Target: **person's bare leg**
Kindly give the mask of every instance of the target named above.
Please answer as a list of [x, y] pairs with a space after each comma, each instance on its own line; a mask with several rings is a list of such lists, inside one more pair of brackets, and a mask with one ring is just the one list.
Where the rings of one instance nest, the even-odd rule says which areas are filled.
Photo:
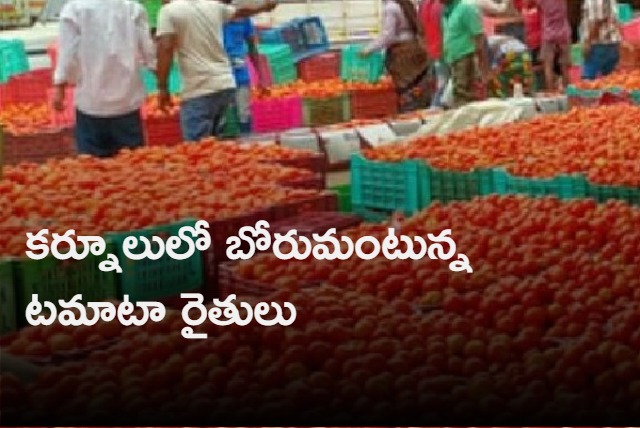
[[543, 44], [540, 51], [543, 63], [543, 67], [545, 79], [545, 86], [547, 91], [552, 91], [555, 89], [554, 84], [555, 79], [554, 72], [554, 53], [551, 46], [547, 44]]

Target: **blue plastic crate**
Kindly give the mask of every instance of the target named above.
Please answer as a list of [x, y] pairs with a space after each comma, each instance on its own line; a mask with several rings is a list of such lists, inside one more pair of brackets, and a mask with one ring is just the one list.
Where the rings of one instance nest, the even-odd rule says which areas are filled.
[[412, 215], [420, 209], [419, 181], [419, 161], [407, 160], [397, 163], [392, 163], [371, 161], [358, 154], [354, 154], [351, 159], [351, 186], [352, 204], [355, 212], [359, 213], [364, 211], [379, 212], [389, 214], [398, 211], [402, 212], [406, 215]]
[[293, 23], [287, 23], [278, 27], [261, 31], [259, 35], [259, 41], [263, 44], [285, 44], [289, 46], [293, 54], [304, 52], [306, 49], [304, 38], [300, 29]]
[[302, 34], [305, 45], [305, 50], [310, 50], [319, 49], [328, 50], [330, 44], [325, 27], [322, 21], [319, 17], [307, 17], [309, 18], [299, 19], [294, 21]]

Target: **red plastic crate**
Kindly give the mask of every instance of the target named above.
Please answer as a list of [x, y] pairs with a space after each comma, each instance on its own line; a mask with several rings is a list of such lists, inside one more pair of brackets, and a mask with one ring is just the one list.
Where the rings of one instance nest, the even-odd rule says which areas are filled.
[[183, 141], [180, 119], [179, 115], [171, 115], [173, 116], [155, 117], [151, 117], [151, 116], [144, 118], [144, 127], [146, 144], [149, 146], [168, 146], [175, 145]]
[[622, 26], [622, 36], [625, 41], [635, 43], [640, 43], [640, 18], [637, 18]]
[[300, 127], [302, 124], [302, 101], [300, 97], [296, 96], [292, 97], [267, 99], [261, 100], [252, 100], [250, 107], [253, 131], [259, 133], [277, 132]]
[[377, 119], [384, 118], [398, 114], [398, 97], [396, 91], [392, 88], [386, 89], [356, 90], [351, 91], [351, 119]]
[[304, 215], [280, 221], [272, 224], [271, 229], [271, 234], [279, 233], [284, 235], [291, 230], [296, 230], [298, 235], [310, 237], [314, 234], [323, 234], [330, 229], [334, 228], [339, 231], [358, 226], [363, 221], [360, 217], [355, 215], [336, 212], [318, 212], [316, 213], [308, 213]]
[[208, 250], [203, 253], [203, 259], [205, 294], [212, 295], [217, 295], [216, 289], [218, 284], [219, 264], [229, 260], [226, 254], [227, 246], [226, 242], [229, 237], [237, 235], [241, 227], [248, 226], [254, 226], [260, 220], [271, 221], [271, 209], [257, 212], [242, 215], [227, 219], [215, 220], [209, 221], [209, 232], [212, 240], [212, 244]]
[[315, 196], [307, 198], [280, 204], [272, 207], [272, 221], [278, 221], [295, 217], [308, 213], [331, 211], [337, 211], [337, 195], [332, 192], [322, 192]]
[[5, 133], [4, 138], [4, 163], [8, 165], [18, 164], [22, 162], [43, 163], [50, 159], [58, 159], [74, 155], [75, 152], [73, 134], [71, 129], [55, 129], [27, 135], [16, 135]]
[[340, 56], [335, 52], [329, 52], [320, 54], [304, 60], [298, 63], [298, 74], [301, 79], [307, 82], [335, 79], [339, 78], [340, 72]]
[[4, 105], [20, 103], [43, 103], [48, 101], [48, 91], [52, 86], [52, 71], [49, 69], [39, 69], [22, 74], [13, 76], [4, 84], [0, 86], [0, 106]]
[[286, 180], [279, 183], [282, 186], [294, 188], [298, 189], [313, 190], [324, 190], [326, 186], [325, 183], [325, 176], [321, 174], [314, 174], [314, 176], [309, 178], [300, 179], [294, 180]]

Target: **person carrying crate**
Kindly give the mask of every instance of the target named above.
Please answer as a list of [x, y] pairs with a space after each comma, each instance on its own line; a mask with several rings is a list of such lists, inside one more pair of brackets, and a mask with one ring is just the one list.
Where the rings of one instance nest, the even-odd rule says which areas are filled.
[[185, 141], [196, 142], [208, 137], [221, 135], [222, 131], [223, 118], [235, 98], [236, 83], [230, 62], [224, 48], [224, 25], [231, 21], [250, 17], [263, 12], [269, 12], [276, 7], [276, 3], [269, 1], [262, 6], [251, 8], [239, 8], [216, 1], [208, 0], [174, 0], [162, 7], [159, 13], [157, 30], [158, 82], [158, 101], [160, 109], [165, 109], [171, 103], [167, 84], [174, 53], [177, 53], [179, 67], [183, 80], [182, 102], [180, 110], [182, 131]]
[[[257, 41], [256, 32], [251, 18], [243, 18], [230, 21], [224, 27], [224, 45], [232, 67], [236, 85], [236, 95], [231, 107], [237, 111], [239, 119], [241, 133], [247, 134], [251, 132], [251, 121], [249, 105], [250, 103], [251, 84], [247, 59], [251, 60], [258, 75], [258, 85], [264, 89], [265, 78], [262, 74], [262, 67], [259, 66], [259, 55], [257, 47]], [[232, 0], [220, 0], [225, 4], [233, 4]]]

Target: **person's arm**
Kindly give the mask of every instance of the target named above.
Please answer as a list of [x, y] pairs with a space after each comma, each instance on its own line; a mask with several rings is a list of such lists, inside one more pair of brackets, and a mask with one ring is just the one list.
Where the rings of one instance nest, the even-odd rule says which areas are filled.
[[499, 3], [495, 1], [491, 0], [478, 0], [478, 5], [483, 12], [483, 13], [495, 15], [500, 15], [504, 14], [508, 11], [510, 4], [510, 0], [504, 0]]
[[62, 12], [60, 18], [59, 52], [58, 60], [54, 74], [54, 81], [55, 93], [53, 102], [55, 110], [62, 111], [64, 108], [64, 104], [65, 90], [67, 85], [73, 83], [75, 73], [78, 62], [78, 57], [80, 37], [79, 28], [68, 5]]
[[156, 55], [154, 43], [150, 35], [151, 33], [149, 26], [147, 13], [141, 5], [137, 5], [136, 18], [136, 26], [138, 45], [138, 52], [145, 66], [151, 70], [155, 70], [157, 62], [156, 59]]
[[394, 10], [386, 6], [383, 13], [383, 21], [381, 33], [378, 38], [373, 41], [363, 49], [362, 54], [367, 55], [387, 48], [391, 43], [394, 37], [398, 22], [398, 18]]
[[37, 379], [41, 370], [40, 368], [28, 362], [0, 350], [0, 372], [9, 372], [26, 382], [31, 382]]
[[157, 62], [156, 70], [158, 91], [158, 104], [161, 109], [165, 109], [171, 102], [168, 90], [168, 81], [171, 68], [177, 43], [176, 31], [170, 12], [167, 8], [169, 6], [163, 6], [158, 15], [156, 52]]
[[263, 70], [260, 66], [260, 58], [257, 45], [258, 45], [258, 41], [253, 24], [250, 20], [247, 20], [245, 30], [245, 40], [247, 44], [249, 60], [253, 63], [254, 68], [256, 71], [258, 78], [258, 83], [259, 87], [264, 88], [266, 85], [266, 78], [263, 74]]
[[226, 20], [248, 18], [252, 17], [261, 13], [265, 13], [270, 12], [276, 8], [277, 4], [274, 0], [268, 0], [264, 5], [256, 7], [250, 7], [236, 8], [230, 7], [233, 9], [233, 13], [231, 17]]

